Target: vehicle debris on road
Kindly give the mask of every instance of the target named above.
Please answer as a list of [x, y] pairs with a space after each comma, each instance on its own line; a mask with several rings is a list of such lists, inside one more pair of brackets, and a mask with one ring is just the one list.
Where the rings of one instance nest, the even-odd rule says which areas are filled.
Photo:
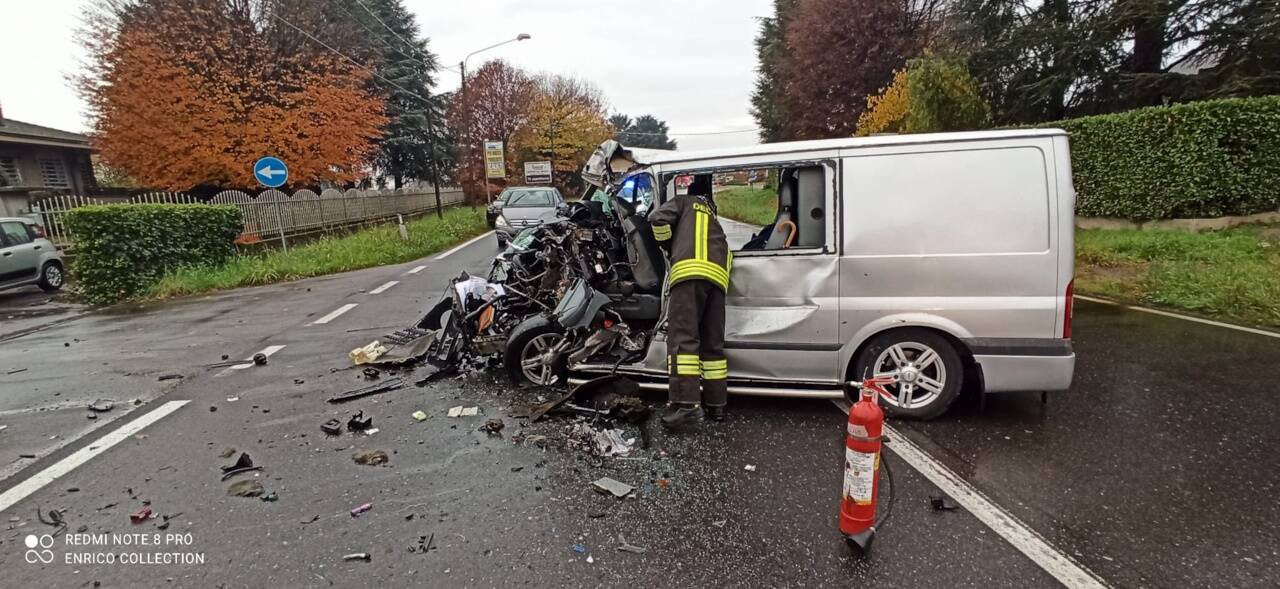
[[428, 415], [423, 411], [419, 410], [410, 415], [416, 420], [419, 421], [423, 421], [427, 419]]
[[638, 554], [643, 554], [647, 552], [645, 548], [628, 543], [624, 536], [620, 533], [618, 536], [619, 545], [617, 547], [618, 551], [633, 553]]
[[373, 503], [364, 503], [350, 510], [351, 517], [358, 517], [363, 514], [371, 510]]
[[152, 508], [149, 506], [143, 506], [143, 507], [129, 516], [132, 523], [136, 524], [141, 523], [146, 521], [154, 516]]
[[491, 436], [497, 436], [501, 435], [501, 432], [505, 425], [501, 419], [496, 418], [494, 419], [490, 419], [478, 428], [479, 431], [483, 431]]
[[111, 411], [114, 407], [114, 401], [107, 399], [97, 399], [88, 405], [87, 408], [91, 411], [97, 413], [103, 413]]
[[635, 438], [624, 438], [623, 430], [615, 429], [596, 430], [586, 423], [574, 423], [567, 436], [567, 445], [593, 456], [601, 457], [622, 456], [632, 453]]
[[479, 414], [479, 407], [469, 407], [457, 406], [449, 409], [447, 415], [452, 418], [457, 417], [475, 416]]
[[375, 394], [396, 390], [403, 387], [404, 383], [401, 378], [392, 378], [379, 383], [357, 388], [335, 396], [328, 399], [327, 402], [332, 403], [339, 403]]
[[221, 480], [225, 481], [238, 474], [256, 471], [261, 471], [263, 467], [255, 465], [250, 456], [246, 453], [242, 453], [234, 464], [221, 467], [222, 475]]
[[331, 418], [320, 426], [321, 431], [328, 435], [333, 436], [341, 435], [342, 429], [342, 423], [336, 418]]
[[353, 553], [351, 554], [347, 554], [343, 556], [343, 561], [358, 561], [371, 562], [371, 555], [368, 553]]
[[375, 466], [387, 463], [389, 460], [389, 456], [385, 451], [379, 450], [358, 450], [352, 454], [352, 460], [358, 464]]
[[379, 341], [376, 340], [364, 346], [358, 347], [350, 351], [348, 355], [353, 364], [358, 365], [366, 364], [374, 361], [387, 352], [387, 348]]
[[372, 416], [366, 417], [364, 415], [363, 410], [360, 410], [348, 420], [347, 425], [348, 430], [352, 432], [358, 432], [370, 430], [372, 427]]
[[608, 477], [604, 477], [597, 480], [592, 483], [593, 488], [598, 492], [604, 494], [611, 494], [617, 498], [625, 498], [634, 491], [634, 487]]
[[174, 374], [164, 374], [159, 376], [157, 380], [161, 382], [169, 380], [179, 379], [183, 379], [185, 377], [181, 374], [172, 373]]

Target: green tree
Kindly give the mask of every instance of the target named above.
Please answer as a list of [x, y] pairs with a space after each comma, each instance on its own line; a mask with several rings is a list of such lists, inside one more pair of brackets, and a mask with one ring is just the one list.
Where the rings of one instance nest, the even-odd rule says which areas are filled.
[[787, 138], [784, 125], [786, 118], [780, 95], [783, 72], [789, 53], [786, 45], [785, 34], [794, 0], [774, 0], [774, 16], [759, 18], [760, 27], [755, 42], [758, 65], [757, 79], [751, 97], [751, 113], [760, 128], [760, 138], [764, 143], [781, 141]]
[[673, 150], [677, 149], [677, 142], [668, 137], [669, 129], [667, 123], [651, 115], [642, 115], [634, 119], [622, 114], [616, 114], [609, 117], [609, 122], [617, 132], [615, 139], [627, 147], [651, 148], [656, 149]]
[[372, 81], [386, 98], [386, 113], [388, 120], [378, 145], [376, 165], [391, 178], [398, 189], [409, 178], [428, 180], [438, 184], [443, 180], [444, 171], [452, 169], [451, 162], [441, 162], [442, 154], [452, 153], [451, 135], [444, 122], [445, 100], [432, 94], [439, 66], [437, 57], [428, 48], [428, 40], [418, 38], [419, 28], [413, 14], [404, 7], [402, 0], [358, 0], [359, 6], [352, 13], [367, 34], [366, 50], [376, 56], [376, 70], [380, 77]]

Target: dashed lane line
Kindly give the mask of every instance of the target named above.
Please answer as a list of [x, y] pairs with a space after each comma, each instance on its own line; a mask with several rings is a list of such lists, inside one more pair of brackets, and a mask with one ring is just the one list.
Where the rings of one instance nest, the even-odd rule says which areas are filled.
[[409, 275], [413, 275], [419, 273], [427, 267], [424, 265], [420, 265], [411, 269], [404, 274]]
[[0, 494], [0, 512], [7, 510], [15, 504], [100, 454], [189, 403], [189, 400], [170, 401], [92, 442], [38, 473]]
[[356, 303], [349, 303], [344, 305], [324, 316], [316, 320], [311, 324], [315, 325], [320, 325], [329, 323], [345, 313], [359, 305]]
[[1114, 301], [1082, 295], [1074, 295], [1075, 298], [1096, 303], [1120, 307], [1125, 309], [1169, 317], [1219, 327], [1275, 338], [1280, 338], [1280, 333], [1210, 320], [1171, 312], [1133, 305], [1128, 305]]
[[489, 231], [463, 243], [443, 253], [436, 256], [433, 260], [441, 260], [471, 245], [476, 242], [486, 238], [494, 234], [494, 231]]
[[393, 280], [385, 283], [375, 288], [368, 293], [372, 295], [377, 295], [382, 293], [400, 283], [399, 281]]
[[[886, 424], [883, 431], [891, 441], [884, 446], [924, 476], [988, 527], [1069, 589], [1104, 589], [1109, 586], [1095, 574], [1071, 558], [1013, 515], [992, 501], [977, 489], [931, 456], [898, 431]], [[834, 404], [847, 414], [850, 406], [846, 400], [835, 400]]]

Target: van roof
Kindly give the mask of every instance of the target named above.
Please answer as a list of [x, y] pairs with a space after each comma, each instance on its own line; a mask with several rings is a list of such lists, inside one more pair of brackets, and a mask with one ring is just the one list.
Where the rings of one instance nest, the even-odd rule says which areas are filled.
[[735, 147], [693, 151], [677, 151], [653, 154], [646, 158], [646, 163], [653, 164], [743, 156], [768, 155], [796, 152], [802, 152], [890, 145], [936, 143], [1066, 135], [1066, 131], [1059, 129], [1029, 129], [1020, 129], [943, 133], [902, 134], [756, 144]]

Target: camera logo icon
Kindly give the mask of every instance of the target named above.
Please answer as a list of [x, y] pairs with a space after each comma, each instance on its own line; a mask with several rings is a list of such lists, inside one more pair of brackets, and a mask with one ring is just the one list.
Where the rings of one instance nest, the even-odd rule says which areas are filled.
[[38, 535], [31, 534], [26, 536], [25, 540], [25, 544], [28, 549], [24, 556], [27, 563], [36, 564], [34, 563], [49, 564], [54, 560], [53, 550], [49, 550], [54, 543], [54, 538], [50, 535]]

